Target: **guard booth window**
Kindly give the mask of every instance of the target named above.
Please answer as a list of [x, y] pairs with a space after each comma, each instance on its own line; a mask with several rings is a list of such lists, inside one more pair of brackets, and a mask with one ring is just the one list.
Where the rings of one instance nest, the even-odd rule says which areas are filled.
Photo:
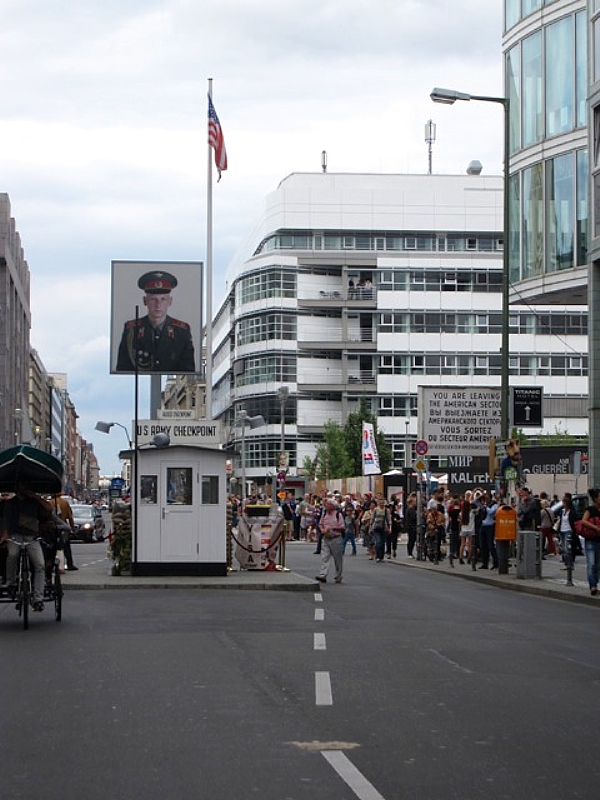
[[217, 505], [219, 502], [219, 480], [218, 476], [203, 476], [201, 485], [202, 487], [202, 499], [201, 501], [203, 505]]
[[167, 503], [175, 505], [192, 505], [193, 499], [192, 468], [167, 467]]

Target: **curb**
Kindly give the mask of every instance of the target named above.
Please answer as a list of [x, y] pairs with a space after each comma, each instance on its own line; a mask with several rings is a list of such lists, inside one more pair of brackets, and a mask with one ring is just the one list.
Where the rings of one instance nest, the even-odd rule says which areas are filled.
[[[600, 607], [599, 598], [588, 595], [571, 593], [565, 584], [563, 589], [543, 584], [555, 579], [544, 578], [536, 579], [519, 579], [514, 575], [507, 575], [506, 579], [493, 576], [485, 577], [474, 571], [465, 572], [438, 566], [425, 562], [417, 562], [387, 561], [398, 566], [425, 570], [486, 585], [490, 585], [507, 590], [592, 606]], [[533, 580], [537, 583], [527, 582]]]

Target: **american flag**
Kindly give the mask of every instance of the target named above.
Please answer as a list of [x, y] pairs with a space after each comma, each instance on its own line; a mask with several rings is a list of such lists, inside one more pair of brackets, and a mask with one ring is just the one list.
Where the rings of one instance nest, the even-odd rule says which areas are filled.
[[222, 171], [227, 170], [227, 156], [222, 129], [211, 98], [209, 94], [208, 99], [208, 143], [214, 149], [215, 159], [215, 165], [220, 179]]

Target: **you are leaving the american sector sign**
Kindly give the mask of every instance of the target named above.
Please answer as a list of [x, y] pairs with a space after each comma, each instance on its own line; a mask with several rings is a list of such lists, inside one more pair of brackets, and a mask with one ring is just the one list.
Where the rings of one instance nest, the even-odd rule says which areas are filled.
[[501, 389], [485, 387], [436, 387], [420, 386], [419, 391], [419, 436], [429, 443], [429, 456], [469, 455], [479, 456], [488, 455], [490, 439], [501, 438]]

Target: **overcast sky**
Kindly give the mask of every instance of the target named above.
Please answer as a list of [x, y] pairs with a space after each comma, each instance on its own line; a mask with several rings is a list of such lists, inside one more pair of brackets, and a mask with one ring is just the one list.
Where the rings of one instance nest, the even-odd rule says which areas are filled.
[[[0, 47], [5, 65], [0, 75], [0, 190], [8, 194], [31, 274], [32, 342], [49, 372], [66, 372], [82, 435], [93, 442], [103, 475], [119, 472], [118, 450], [125, 445], [124, 432], [114, 428], [109, 437], [93, 430], [98, 418], [129, 425], [133, 415], [133, 377], [109, 376], [110, 260], [206, 260], [206, 80], [213, 78], [213, 100], [225, 134], [229, 168], [213, 191], [215, 310], [224, 290], [224, 274], [258, 218], [264, 196], [292, 171], [320, 171], [321, 150], [328, 151], [328, 172], [427, 173], [428, 164], [423, 128], [430, 118], [438, 127], [433, 150], [433, 173], [462, 175], [471, 159], [480, 159], [487, 174], [502, 173], [502, 110], [489, 103], [432, 104], [429, 95], [434, 85], [482, 95], [502, 95], [502, 0], [223, 0], [217, 3], [187, 0], [0, 0]], [[142, 388], [141, 417], [147, 412], [147, 390]]]

